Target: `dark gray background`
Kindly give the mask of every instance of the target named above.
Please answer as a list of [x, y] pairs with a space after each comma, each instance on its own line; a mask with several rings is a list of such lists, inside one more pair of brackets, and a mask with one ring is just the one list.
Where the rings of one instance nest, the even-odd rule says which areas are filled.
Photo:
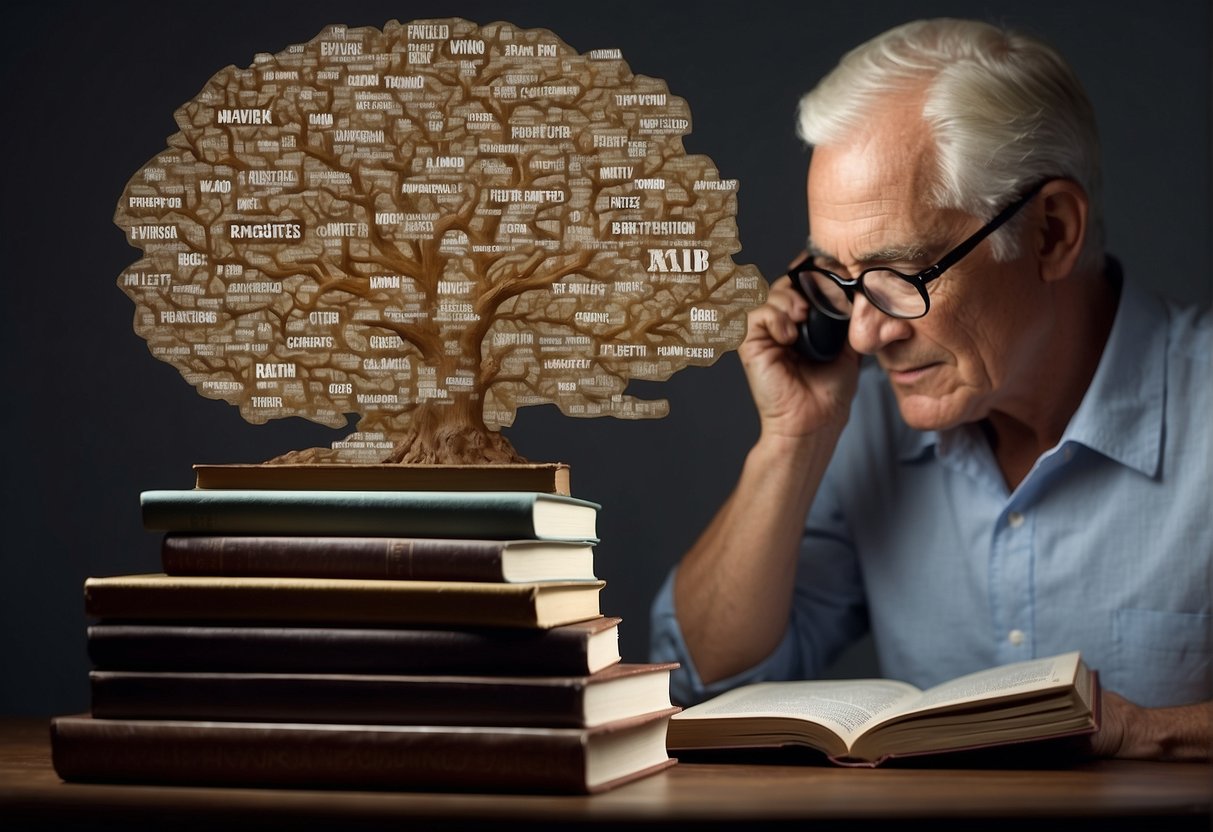
[[[87, 699], [82, 583], [86, 576], [158, 570], [158, 536], [142, 532], [137, 497], [142, 489], [192, 487], [191, 463], [258, 461], [294, 448], [329, 444], [337, 434], [298, 419], [252, 427], [225, 403], [203, 399], [168, 365], [154, 360], [132, 329], [133, 305], [116, 286], [118, 274], [138, 257], [110, 219], [126, 182], [176, 130], [171, 114], [221, 68], [310, 39], [327, 23], [382, 26], [386, 20], [452, 16], [551, 29], [577, 50], [619, 47], [634, 72], [664, 79], [692, 108], [694, 129], [684, 145], [714, 158], [722, 176], [741, 179], [739, 224], [744, 250], [735, 258], [776, 276], [799, 247], [804, 231], [803, 178], [807, 157], [792, 132], [795, 102], [850, 46], [914, 16], [964, 15], [1004, 22], [1046, 37], [1070, 57], [1096, 105], [1104, 141], [1109, 240], [1131, 276], [1174, 296], [1209, 303], [1210, 287], [1210, 4], [1205, 0], [1119, 4], [1100, 2], [901, 2], [897, 0], [783, 3], [629, 2], [397, 2], [20, 3], [6, 14], [2, 92], [3, 332], [4, 537], [0, 581], [0, 713], [49, 714], [85, 710]], [[646, 658], [649, 602], [661, 579], [727, 494], [757, 428], [737, 359], [732, 353], [710, 368], [688, 368], [663, 385], [633, 385], [642, 397], [668, 396], [672, 414], [664, 421], [572, 420], [550, 407], [524, 408], [507, 436], [530, 459], [571, 463], [575, 493], [602, 503], [597, 569], [607, 582], [602, 609], [623, 617], [622, 646], [629, 660]], [[852, 655], [841, 671], [868, 670], [863, 649]]]

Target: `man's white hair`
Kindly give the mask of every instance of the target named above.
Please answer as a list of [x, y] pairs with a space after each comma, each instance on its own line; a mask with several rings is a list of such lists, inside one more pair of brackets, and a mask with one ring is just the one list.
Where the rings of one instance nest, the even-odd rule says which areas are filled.
[[[1100, 268], [1103, 254], [1098, 138], [1093, 109], [1072, 69], [1054, 49], [1037, 39], [975, 20], [940, 19], [911, 22], [887, 31], [847, 53], [836, 68], [799, 101], [798, 134], [809, 146], [840, 144], [874, 116], [880, 98], [926, 89], [922, 114], [934, 140], [938, 168], [929, 202], [940, 207], [953, 208], [987, 219], [1037, 182], [1054, 177], [1069, 178], [1084, 187], [1091, 204], [1079, 268]], [[1015, 257], [1015, 218], [990, 238], [996, 260]]]

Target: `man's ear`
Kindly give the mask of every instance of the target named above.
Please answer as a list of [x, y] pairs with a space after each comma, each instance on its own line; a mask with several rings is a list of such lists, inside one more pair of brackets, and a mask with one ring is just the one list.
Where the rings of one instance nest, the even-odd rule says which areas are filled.
[[1037, 215], [1039, 219], [1034, 238], [1041, 278], [1048, 282], [1064, 279], [1072, 274], [1081, 254], [1089, 217], [1089, 197], [1079, 184], [1070, 179], [1055, 179], [1045, 184], [1037, 198], [1040, 206]]

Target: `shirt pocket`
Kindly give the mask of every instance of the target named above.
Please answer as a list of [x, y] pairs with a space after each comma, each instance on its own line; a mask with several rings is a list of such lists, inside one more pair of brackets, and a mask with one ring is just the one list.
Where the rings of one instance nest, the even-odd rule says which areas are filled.
[[1114, 674], [1102, 681], [1108, 688], [1143, 706], [1160, 707], [1194, 703], [1210, 699], [1213, 693], [1213, 618], [1210, 614], [1127, 608], [1114, 611], [1113, 634], [1118, 659]]

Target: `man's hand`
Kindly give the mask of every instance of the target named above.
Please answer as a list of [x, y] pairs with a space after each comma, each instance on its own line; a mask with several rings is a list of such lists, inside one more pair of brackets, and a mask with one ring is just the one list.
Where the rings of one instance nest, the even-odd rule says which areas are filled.
[[1100, 730], [1091, 737], [1091, 751], [1095, 756], [1139, 759], [1208, 761], [1213, 750], [1213, 702], [1168, 708], [1144, 708], [1110, 691], [1102, 693]]
[[773, 283], [766, 304], [750, 312], [747, 321], [747, 334], [739, 353], [762, 424], [763, 434], [795, 439], [803, 438], [825, 427], [839, 428], [846, 421], [856, 388], [859, 358], [847, 345], [836, 361], [825, 364], [812, 364], [801, 358], [791, 348], [797, 337], [797, 324], [806, 320], [809, 310], [808, 302], [793, 289], [786, 277]]

